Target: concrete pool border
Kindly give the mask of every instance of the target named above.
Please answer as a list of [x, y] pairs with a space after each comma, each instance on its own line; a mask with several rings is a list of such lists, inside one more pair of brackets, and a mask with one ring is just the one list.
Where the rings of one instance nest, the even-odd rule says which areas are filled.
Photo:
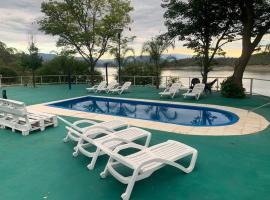
[[[157, 100], [151, 100], [131, 98], [112, 97], [108, 97], [91, 95], [84, 96], [73, 98], [56, 101], [40, 104], [29, 106], [28, 107], [29, 110], [46, 112], [58, 115], [68, 116], [72, 117], [83, 118], [94, 120], [104, 121], [116, 119], [125, 121], [129, 123], [133, 126], [137, 126], [143, 128], [148, 128], [150, 129], [176, 133], [192, 135], [219, 136], [242, 135], [257, 133], [265, 129], [269, 126], [269, 122], [262, 116], [256, 113], [252, 112], [248, 112], [247, 110], [231, 107], [215, 105], [194, 103], [172, 102]], [[166, 123], [137, 119], [116, 116], [85, 112], [52, 107], [48, 106], [48, 104], [56, 103], [64, 101], [76, 99], [89, 96], [105, 98], [131, 100], [138, 101], [151, 102], [171, 104], [182, 105], [197, 106], [213, 108], [228, 111], [234, 113], [239, 117], [239, 121], [234, 124], [230, 125], [213, 127], [200, 127], [186, 126]]]

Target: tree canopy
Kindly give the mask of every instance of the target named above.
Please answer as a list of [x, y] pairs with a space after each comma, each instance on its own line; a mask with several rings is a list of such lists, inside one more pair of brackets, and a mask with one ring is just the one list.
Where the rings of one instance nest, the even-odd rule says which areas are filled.
[[42, 3], [41, 10], [45, 15], [45, 17], [39, 21], [40, 29], [46, 33], [55, 36], [60, 36], [56, 45], [76, 50], [85, 60], [90, 65], [91, 73], [94, 73], [94, 68], [99, 59], [111, 48], [110, 43], [116, 36], [120, 29], [124, 30], [131, 21], [129, 13], [133, 9], [130, 4], [130, 1], [126, 0], [65, 0], [61, 1], [50, 1]]
[[216, 55], [226, 55], [222, 48], [225, 44], [234, 40], [237, 31], [233, 28], [234, 18], [232, 6], [230, 1], [210, 0], [191, 0], [187, 1], [171, 0], [163, 0], [162, 7], [166, 9], [164, 16], [166, 25], [168, 30], [167, 35], [172, 39], [177, 39], [185, 42], [184, 46], [188, 48], [193, 49], [196, 54], [196, 57], [201, 60], [203, 81], [206, 82], [211, 63]]

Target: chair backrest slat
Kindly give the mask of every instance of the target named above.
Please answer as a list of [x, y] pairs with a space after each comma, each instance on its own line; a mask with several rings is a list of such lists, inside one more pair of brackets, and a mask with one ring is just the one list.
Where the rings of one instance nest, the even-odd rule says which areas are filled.
[[192, 92], [193, 93], [202, 93], [203, 92], [205, 88], [205, 84], [199, 83], [200, 84], [196, 84], [193, 89]]
[[13, 115], [17, 117], [26, 117], [27, 115], [27, 110], [25, 104], [22, 102], [11, 100], [4, 99], [0, 99], [0, 113], [9, 114]]
[[174, 93], [178, 91], [178, 89], [179, 91], [182, 85], [181, 83], [173, 83], [169, 90], [170, 93]]

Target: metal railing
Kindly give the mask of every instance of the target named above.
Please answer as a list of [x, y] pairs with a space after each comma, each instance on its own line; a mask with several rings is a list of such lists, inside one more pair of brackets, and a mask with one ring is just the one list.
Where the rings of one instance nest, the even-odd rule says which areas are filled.
[[[246, 93], [253, 95], [254, 94], [260, 94], [270, 96], [270, 80], [265, 79], [249, 78], [244, 78], [243, 81], [244, 86], [246, 89]], [[32, 76], [0, 77], [0, 85], [5, 86], [23, 86], [32, 85]], [[44, 75], [42, 76], [36, 76], [35, 81], [37, 85], [60, 84], [68, 84], [68, 75]], [[131, 81], [133, 86], [156, 86], [156, 76], [122, 76], [122, 81]], [[184, 86], [189, 87], [193, 78], [200, 78], [202, 77], [166, 76], [160, 76], [160, 87], [166, 87], [173, 81], [181, 81]], [[91, 75], [74, 75], [71, 80], [72, 84], [89, 84], [91, 79]], [[228, 77], [208, 77], [208, 81], [210, 82], [217, 78], [217, 81], [213, 87], [214, 90], [219, 91], [221, 87], [221, 83]], [[102, 79], [105, 80], [105, 76], [94, 76], [95, 82], [100, 82]], [[117, 78], [111, 74], [108, 78], [109, 82]]]

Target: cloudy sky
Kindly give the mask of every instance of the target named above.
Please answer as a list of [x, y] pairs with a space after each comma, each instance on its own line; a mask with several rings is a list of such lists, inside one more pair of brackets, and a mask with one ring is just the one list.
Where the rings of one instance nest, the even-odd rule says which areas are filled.
[[[0, 40], [7, 44], [9, 46], [14, 47], [20, 50], [26, 50], [28, 43], [29, 32], [33, 30], [37, 30], [37, 25], [32, 23], [43, 15], [40, 11], [40, 5], [43, 0], [0, 0]], [[163, 16], [164, 10], [160, 7], [161, 1], [159, 0], [131, 0], [135, 10], [132, 13], [133, 23], [131, 26], [132, 30], [132, 34], [136, 36], [133, 46], [139, 55], [142, 44], [152, 37], [165, 31]], [[38, 46], [43, 53], [48, 53], [57, 49], [55, 45], [56, 38], [45, 35], [41, 32], [35, 31]], [[227, 56], [239, 56], [241, 48], [241, 43], [235, 42], [226, 47], [227, 52]], [[177, 43], [176, 48], [169, 50], [169, 53], [174, 54], [180, 54], [191, 55], [193, 52], [183, 47], [181, 43]]]

